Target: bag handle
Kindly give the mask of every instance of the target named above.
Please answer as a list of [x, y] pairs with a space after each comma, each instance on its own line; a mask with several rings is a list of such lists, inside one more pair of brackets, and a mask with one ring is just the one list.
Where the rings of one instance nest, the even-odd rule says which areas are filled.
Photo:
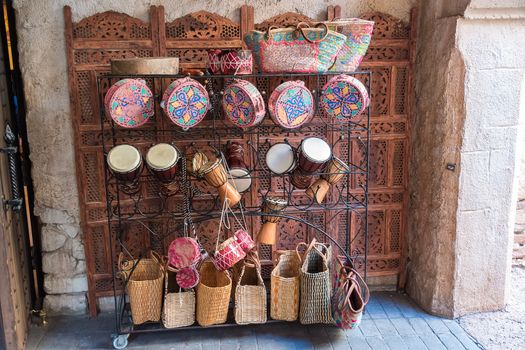
[[314, 40], [308, 38], [303, 27], [303, 25], [307, 25], [306, 29], [310, 28], [310, 26], [305, 22], [299, 22], [296, 27], [300, 32], [304, 38], [304, 39], [310, 43], [317, 43], [321, 42], [326, 39], [329, 33], [329, 29], [327, 25], [327, 24], [322, 22], [315, 25], [314, 28], [319, 28], [317, 27], [322, 26], [325, 31], [323, 36], [321, 38]]
[[[299, 259], [300, 263], [303, 263], [304, 259], [304, 258], [307, 254], [312, 248], [315, 243], [316, 243], [316, 239], [314, 237], [310, 243], [310, 244], [303, 242], [298, 243], [295, 250], [296, 252], [296, 254]], [[304, 246], [306, 247], [305, 251], [302, 256], [300, 252], [299, 253], [299, 248], [301, 247]]]

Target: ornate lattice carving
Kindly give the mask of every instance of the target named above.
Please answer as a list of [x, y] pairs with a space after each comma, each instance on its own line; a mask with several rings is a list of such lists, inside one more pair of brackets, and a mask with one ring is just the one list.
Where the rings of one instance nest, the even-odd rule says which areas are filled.
[[146, 39], [151, 38], [151, 29], [149, 24], [125, 14], [112, 11], [101, 13], [88, 17], [73, 25], [73, 35], [75, 39], [96, 39], [115, 40]]
[[109, 64], [111, 59], [118, 59], [138, 57], [149, 57], [153, 56], [152, 50], [146, 49], [140, 50], [79, 50], [75, 51], [75, 64]]
[[262, 31], [266, 31], [270, 26], [283, 27], [292, 26], [290, 25], [295, 25], [301, 22], [306, 22], [308, 23], [314, 21], [313, 19], [305, 15], [293, 12], [287, 12], [282, 14], [272, 17], [260, 23], [255, 25], [255, 29]]
[[410, 28], [407, 24], [400, 20], [390, 15], [378, 12], [373, 12], [371, 13], [367, 13], [360, 16], [361, 18], [373, 21], [375, 22], [374, 27], [372, 38], [372, 43], [376, 39], [409, 39]]
[[200, 11], [198, 12], [192, 13], [166, 24], [166, 35], [167, 39], [175, 39], [179, 40], [184, 39], [232, 39], [240, 37], [240, 25], [226, 18], [206, 11]]

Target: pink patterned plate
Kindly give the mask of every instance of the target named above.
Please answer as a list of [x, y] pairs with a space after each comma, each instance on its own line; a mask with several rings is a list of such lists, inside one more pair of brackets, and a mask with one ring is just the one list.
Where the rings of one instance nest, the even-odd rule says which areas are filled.
[[118, 82], [107, 91], [105, 98], [105, 102], [106, 112], [117, 125], [127, 128], [135, 128], [141, 126], [147, 122], [154, 114], [153, 103], [153, 94], [146, 84], [144, 80], [138, 79], [125, 79]]
[[342, 74], [332, 78], [322, 87], [322, 95], [320, 103], [330, 117], [339, 122], [347, 122], [363, 112], [370, 102], [367, 90], [363, 84], [357, 78]]
[[177, 284], [182, 288], [185, 289], [189, 289], [194, 288], [198, 284], [200, 280], [200, 276], [199, 273], [194, 266], [183, 268], [177, 272], [176, 277]]
[[253, 84], [245, 80], [235, 79], [233, 83], [225, 88], [222, 102], [226, 117], [230, 121], [234, 124], [242, 128], [246, 128], [254, 126], [262, 122], [266, 112], [265, 109], [264, 101], [261, 94]]
[[272, 120], [278, 125], [284, 128], [290, 129], [297, 128], [307, 122], [313, 117], [315, 112], [314, 104], [314, 98], [311, 92], [305, 85], [302, 80], [285, 82], [279, 85], [272, 93], [268, 102], [268, 107]]
[[161, 107], [172, 122], [186, 130], [196, 125], [202, 121], [209, 109], [209, 97], [205, 88], [198, 82], [190, 77], [174, 80], [168, 87], [164, 93], [161, 103]]
[[180, 237], [173, 240], [170, 245], [168, 251], [168, 261], [171, 266], [177, 269], [179, 269], [191, 266], [199, 260], [201, 255], [199, 246], [195, 239], [188, 237]]

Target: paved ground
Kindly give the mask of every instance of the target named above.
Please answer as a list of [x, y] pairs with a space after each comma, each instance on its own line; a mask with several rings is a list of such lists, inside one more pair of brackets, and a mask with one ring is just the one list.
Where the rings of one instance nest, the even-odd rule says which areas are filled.
[[[317, 325], [303, 326], [296, 323], [278, 323], [230, 328], [222, 328], [191, 330], [130, 336], [128, 349], [163, 349], [170, 350], [211, 349], [215, 350], [252, 349], [260, 350], [301, 349], [328, 349], [332, 350], [347, 349], [362, 350], [371, 349], [376, 350], [389, 349], [393, 350], [420, 349], [478, 349], [483, 348], [455, 321], [438, 318], [425, 314], [406, 297], [396, 293], [381, 292], [373, 294], [360, 328], [354, 331], [344, 332], [334, 327]], [[56, 350], [89, 349], [111, 349], [110, 334], [114, 328], [112, 315], [102, 315], [93, 320], [82, 317], [74, 317], [52, 318], [45, 329], [35, 327], [31, 330], [27, 349]]]
[[497, 312], [481, 313], [467, 316], [460, 318], [459, 323], [473, 335], [489, 350], [510, 349], [525, 349], [525, 260], [521, 261], [515, 261], [512, 271], [512, 276], [511, 293], [508, 305], [502, 310]]

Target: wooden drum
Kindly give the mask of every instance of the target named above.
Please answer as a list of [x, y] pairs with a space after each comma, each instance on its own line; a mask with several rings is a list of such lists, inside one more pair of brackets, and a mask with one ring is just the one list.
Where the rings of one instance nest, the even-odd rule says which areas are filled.
[[233, 143], [228, 144], [226, 152], [226, 161], [228, 165], [229, 169], [229, 177], [228, 181], [237, 189], [237, 191], [241, 193], [247, 191], [251, 186], [252, 181], [249, 170], [243, 160], [244, 156], [244, 151], [243, 146], [236, 142], [231, 142]]
[[270, 171], [274, 173], [279, 175], [289, 173], [293, 171], [296, 167], [296, 162], [294, 148], [287, 143], [278, 143], [273, 145], [272, 145], [266, 154], [266, 164]]
[[117, 180], [126, 183], [131, 183], [136, 181], [142, 169], [142, 160], [140, 152], [133, 146], [124, 144], [113, 147], [108, 153], [107, 158], [107, 163], [110, 170]]
[[227, 180], [227, 174], [223, 164], [222, 165], [222, 160], [223, 159], [219, 158], [214, 161], [210, 161], [205, 164], [200, 168], [200, 172], [203, 176], [205, 180], [209, 185], [217, 188], [221, 202], [222, 203], [226, 199], [228, 200], [230, 206], [234, 206], [240, 201], [241, 197], [239, 193]]
[[332, 152], [330, 147], [326, 141], [320, 138], [314, 137], [308, 137], [303, 140], [298, 150], [298, 166], [303, 173], [310, 174], [318, 171], [322, 169], [332, 156]]
[[[276, 216], [265, 215], [261, 217], [263, 223], [257, 237], [257, 240], [259, 243], [270, 244], [272, 245], [276, 243], [277, 237], [277, 225], [279, 221], [280, 217]], [[261, 207], [261, 212], [268, 214], [275, 213], [279, 213], [286, 208], [288, 204], [286, 200], [281, 198], [271, 197], [265, 198]]]
[[180, 153], [175, 146], [165, 143], [161, 143], [151, 147], [148, 151], [145, 158], [148, 168], [156, 177], [160, 182], [167, 183], [172, 182], [175, 177], [177, 169], [177, 164], [180, 158]]
[[315, 195], [316, 202], [322, 203], [329, 189], [329, 186], [337, 183], [343, 178], [345, 174], [349, 173], [350, 169], [347, 164], [346, 164], [338, 158], [333, 157], [327, 165], [325, 170], [326, 174], [324, 174], [307, 189], [306, 193], [309, 197], [313, 199]]

